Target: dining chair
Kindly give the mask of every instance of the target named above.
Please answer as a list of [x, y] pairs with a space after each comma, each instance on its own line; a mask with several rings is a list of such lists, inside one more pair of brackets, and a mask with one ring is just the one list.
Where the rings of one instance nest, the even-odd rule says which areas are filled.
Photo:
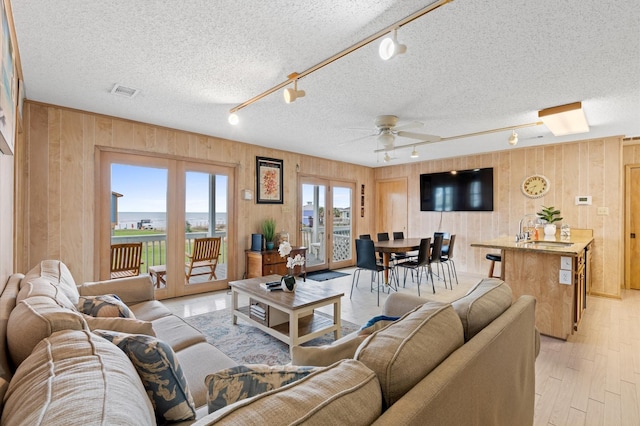
[[110, 260], [110, 279], [135, 276], [139, 275], [141, 263], [142, 243], [138, 242], [139, 243], [131, 243], [115, 244], [111, 245]]
[[371, 240], [371, 235], [369, 234], [361, 234], [360, 236], [359, 234], [359, 239], [364, 239]]
[[[188, 284], [192, 277], [202, 275], [209, 275], [208, 279], [211, 280], [213, 278], [217, 279], [215, 272], [220, 253], [221, 239], [220, 237], [207, 237], [205, 238], [197, 238], [195, 239], [192, 253], [185, 253], [185, 254], [189, 261], [185, 262], [186, 269], [186, 281]], [[194, 270], [199, 268], [205, 268], [205, 272], [194, 272]]]
[[457, 272], [453, 258], [454, 252], [454, 248], [456, 236], [454, 233], [450, 238], [448, 248], [448, 253], [443, 253], [442, 258], [443, 262], [448, 266], [450, 265], [452, 272], [453, 270], [453, 275], [456, 281], [456, 284], [459, 284], [457, 276]]
[[[430, 260], [430, 264], [436, 264], [440, 266], [442, 270], [442, 276], [436, 274], [438, 277], [443, 279], [446, 289], [447, 287], [447, 282], [443, 264], [442, 254], [443, 240], [444, 239], [442, 235], [438, 235], [434, 237], [434, 241], [431, 252]], [[450, 279], [451, 282], [451, 276]], [[452, 291], [452, 285], [451, 288]]]
[[434, 232], [434, 240], [439, 235], [443, 236], [442, 254], [445, 255], [448, 253], [449, 247], [450, 233], [446, 232]]
[[409, 260], [400, 263], [395, 267], [401, 267], [406, 268], [404, 272], [404, 278], [403, 287], [406, 286], [407, 273], [410, 269], [413, 277], [413, 271], [416, 271], [417, 275], [417, 282], [418, 296], [420, 296], [421, 272], [424, 276], [428, 270], [427, 283], [430, 275], [431, 277], [433, 294], [435, 294], [435, 288], [430, 261], [431, 237], [421, 239], [418, 255], [416, 260]]
[[[380, 241], [389, 241], [389, 235], [386, 231], [381, 233], [377, 233], [377, 240]], [[390, 260], [395, 263], [395, 254], [391, 252], [390, 256]], [[383, 262], [383, 255], [381, 252], [379, 254], [378, 252], [379, 262]]]
[[[394, 254], [396, 261], [403, 261], [416, 258], [417, 254], [414, 250], [413, 252], [401, 253], [396, 253]], [[404, 234], [403, 230], [398, 232], [393, 232], [393, 239], [396, 240], [404, 240]]]
[[397, 276], [393, 267], [386, 267], [378, 263], [376, 259], [375, 243], [371, 240], [363, 239], [356, 239], [356, 265], [357, 269], [354, 271], [350, 295], [350, 300], [352, 297], [354, 286], [357, 287], [357, 283], [359, 279], [359, 275], [362, 270], [371, 271], [370, 291], [373, 291], [373, 284], [377, 276], [377, 303], [379, 307], [380, 295], [380, 287], [383, 286], [383, 292], [384, 290], [385, 284], [380, 282], [380, 273], [388, 269], [390, 276], [390, 284], [386, 287], [390, 293], [391, 287], [391, 283], [398, 282]]

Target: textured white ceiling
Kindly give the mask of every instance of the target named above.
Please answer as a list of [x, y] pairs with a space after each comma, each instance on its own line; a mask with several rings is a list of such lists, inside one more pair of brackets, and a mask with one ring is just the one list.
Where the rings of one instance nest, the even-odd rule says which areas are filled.
[[[410, 130], [447, 137], [537, 121], [537, 110], [581, 100], [592, 131], [588, 134], [554, 137], [544, 125], [518, 130], [521, 147], [617, 135], [640, 136], [640, 9], [636, 0], [597, 1], [593, 0], [456, 0], [398, 29], [398, 39], [409, 47], [406, 54], [385, 62], [377, 56], [378, 40], [298, 81], [307, 96], [285, 105], [280, 90], [239, 111], [240, 125], [233, 127], [227, 121], [229, 109], [287, 80], [287, 75], [307, 69], [429, 4], [414, 0], [338, 1], [332, 0], [279, 0], [256, 2], [190, 0], [178, 2], [159, 1], [11, 0], [28, 99], [316, 156], [376, 167], [385, 165], [375, 137], [363, 137], [375, 131], [374, 118], [382, 114], [398, 115], [400, 125], [420, 120], [425, 126]], [[394, 150], [395, 164], [507, 149], [510, 131], [419, 146], [420, 160], [409, 159], [411, 148]], [[115, 82], [141, 91], [132, 100], [109, 94]], [[412, 144], [412, 139], [396, 138], [396, 145]]]

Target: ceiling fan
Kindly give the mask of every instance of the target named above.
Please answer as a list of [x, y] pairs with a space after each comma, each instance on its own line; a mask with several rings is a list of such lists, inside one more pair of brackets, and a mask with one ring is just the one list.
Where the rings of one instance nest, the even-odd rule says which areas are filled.
[[412, 132], [404, 130], [424, 125], [419, 122], [413, 122], [401, 126], [397, 126], [398, 121], [398, 117], [394, 115], [380, 115], [375, 118], [374, 123], [378, 131], [365, 137], [377, 136], [377, 140], [383, 147], [384, 151], [393, 150], [396, 137], [402, 137], [416, 139], [422, 142], [436, 142], [441, 139], [439, 136]]

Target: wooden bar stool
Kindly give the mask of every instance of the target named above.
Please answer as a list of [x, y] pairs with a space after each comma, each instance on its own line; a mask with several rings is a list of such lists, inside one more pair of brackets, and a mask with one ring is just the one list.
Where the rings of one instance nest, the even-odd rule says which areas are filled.
[[486, 255], [486, 259], [490, 260], [492, 262], [491, 263], [488, 275], [489, 278], [500, 278], [500, 276], [493, 276], [494, 272], [495, 262], [501, 262], [501, 254], [494, 254], [490, 253]]

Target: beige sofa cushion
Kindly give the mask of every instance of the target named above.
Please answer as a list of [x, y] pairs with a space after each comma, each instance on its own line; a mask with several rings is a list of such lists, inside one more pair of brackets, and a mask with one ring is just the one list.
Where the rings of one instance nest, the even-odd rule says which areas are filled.
[[492, 278], [483, 280], [467, 292], [465, 296], [453, 302], [452, 305], [460, 317], [464, 329], [465, 341], [469, 340], [485, 327], [509, 308], [512, 303], [512, 292], [510, 287], [502, 280]]
[[47, 280], [53, 284], [59, 287], [62, 291], [73, 304], [77, 306], [79, 299], [79, 293], [74, 279], [66, 265], [58, 260], [43, 260], [25, 275], [26, 282], [30, 282], [32, 278], [41, 277]]
[[156, 335], [151, 322], [139, 320], [134, 318], [106, 317], [95, 317], [86, 314], [82, 314], [91, 331], [100, 329], [132, 334], [141, 334], [155, 337]]
[[380, 382], [386, 408], [391, 406], [454, 351], [464, 344], [464, 339], [461, 321], [451, 305], [434, 302], [428, 302], [403, 316], [392, 324], [370, 335], [359, 347], [354, 357], [376, 373]]
[[75, 306], [69, 299], [61, 289], [61, 288], [42, 277], [31, 277], [29, 280], [23, 279], [20, 285], [20, 290], [18, 294], [17, 301], [18, 302], [30, 297], [39, 296], [43, 296], [48, 297], [56, 301], [56, 303], [62, 307], [72, 310], [76, 310]]
[[96, 424], [111, 425], [148, 425], [155, 424], [154, 412], [139, 377], [126, 355], [114, 345], [87, 331], [64, 331], [55, 333], [41, 341], [17, 370], [9, 386], [2, 416], [1, 424], [82, 425]]
[[34, 296], [23, 300], [17, 304], [9, 316], [7, 332], [7, 340], [10, 354], [15, 366], [20, 365], [31, 353], [34, 347], [43, 339], [60, 330], [82, 330], [86, 328], [86, 324], [81, 314], [60, 306], [51, 298], [44, 296]]
[[379, 382], [375, 374], [360, 362], [353, 360], [343, 360], [284, 387], [235, 403], [206, 416], [194, 424], [199, 426], [214, 424], [243, 425], [250, 424], [263, 426], [289, 424], [304, 424], [308, 426], [345, 425], [369, 425], [381, 415], [382, 401]]
[[329, 345], [315, 346], [295, 346], [291, 347], [291, 364], [299, 366], [328, 366], [343, 359], [352, 359], [355, 353], [360, 344], [365, 340], [368, 335], [359, 335], [353, 333]]

